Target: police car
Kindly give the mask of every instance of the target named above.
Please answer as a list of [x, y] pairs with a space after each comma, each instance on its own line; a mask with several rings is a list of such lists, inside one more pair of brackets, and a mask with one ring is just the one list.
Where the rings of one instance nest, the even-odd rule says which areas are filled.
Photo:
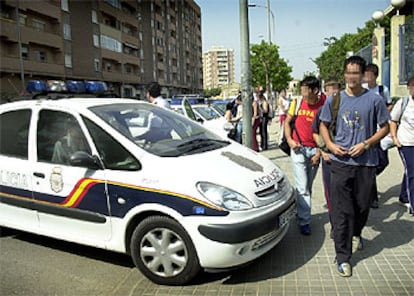
[[250, 149], [218, 136], [197, 123], [175, 112], [141, 101], [116, 98], [88, 98], [77, 95], [73, 98], [45, 96], [32, 100], [23, 100], [0, 105], [0, 226], [18, 229], [63, 240], [128, 254], [142, 273], [156, 284], [181, 285], [187, 283], [201, 271], [218, 271], [236, 267], [252, 261], [272, 249], [286, 234], [290, 219], [295, 215], [294, 192], [286, 176], [275, 163]]

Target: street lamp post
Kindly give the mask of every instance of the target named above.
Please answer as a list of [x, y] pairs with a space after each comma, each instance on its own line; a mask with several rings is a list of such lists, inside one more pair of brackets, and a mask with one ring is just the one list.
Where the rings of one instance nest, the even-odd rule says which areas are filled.
[[[273, 26], [273, 32], [275, 32], [275, 23], [273, 11], [270, 8], [270, 0], [267, 0], [267, 5], [265, 6], [253, 3], [248, 5], [248, 7], [261, 7], [266, 9], [267, 11], [267, 26], [268, 40], [270, 46], [272, 43], [271, 38], [270, 19], [270, 15], [272, 16]], [[267, 99], [270, 101], [272, 105], [274, 105], [272, 91], [272, 86], [269, 78], [270, 74], [268, 71], [266, 61], [263, 61], [264, 63], [266, 78], [266, 83]]]
[[268, 41], [270, 45], [272, 43], [271, 38], [271, 32], [270, 19], [270, 15], [272, 16], [273, 32], [274, 35], [275, 33], [275, 18], [273, 12], [270, 8], [270, 0], [267, 0], [267, 5], [265, 6], [253, 3], [252, 4], [248, 4], [248, 7], [258, 7], [265, 8], [267, 11], [267, 27]]

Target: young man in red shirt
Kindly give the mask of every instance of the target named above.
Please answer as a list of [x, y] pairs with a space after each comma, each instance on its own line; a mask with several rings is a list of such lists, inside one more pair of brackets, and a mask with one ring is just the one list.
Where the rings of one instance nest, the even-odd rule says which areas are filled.
[[[291, 149], [291, 154], [290, 156], [292, 161], [295, 180], [295, 185], [297, 201], [297, 217], [300, 230], [303, 235], [311, 235], [311, 229], [310, 225], [311, 217], [311, 198], [313, 181], [318, 169], [321, 153], [313, 137], [312, 123], [318, 110], [324, 103], [326, 98], [324, 94], [320, 94], [320, 82], [316, 77], [308, 76], [301, 81], [301, 91], [302, 99], [295, 100], [291, 103], [284, 126], [287, 141]], [[292, 129], [290, 124], [296, 116], [295, 127]]]

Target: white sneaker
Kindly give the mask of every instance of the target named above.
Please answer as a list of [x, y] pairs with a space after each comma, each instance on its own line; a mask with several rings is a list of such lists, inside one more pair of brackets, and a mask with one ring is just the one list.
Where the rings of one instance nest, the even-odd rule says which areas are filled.
[[352, 246], [352, 253], [354, 253], [359, 250], [363, 250], [363, 240], [361, 236], [355, 236], [353, 237]]

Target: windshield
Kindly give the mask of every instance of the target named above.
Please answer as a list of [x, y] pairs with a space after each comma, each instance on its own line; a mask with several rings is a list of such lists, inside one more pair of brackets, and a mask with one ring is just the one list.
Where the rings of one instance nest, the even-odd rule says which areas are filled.
[[193, 108], [202, 118], [206, 120], [210, 120], [221, 117], [212, 107], [205, 105], [201, 106], [193, 106]]
[[106, 105], [89, 108], [89, 109], [119, 132], [128, 138], [140, 147], [153, 154], [164, 157], [173, 157], [199, 153], [221, 148], [230, 144], [227, 140], [224, 140], [193, 121], [172, 111], [153, 105], [145, 103], [120, 103], [116, 104]]

